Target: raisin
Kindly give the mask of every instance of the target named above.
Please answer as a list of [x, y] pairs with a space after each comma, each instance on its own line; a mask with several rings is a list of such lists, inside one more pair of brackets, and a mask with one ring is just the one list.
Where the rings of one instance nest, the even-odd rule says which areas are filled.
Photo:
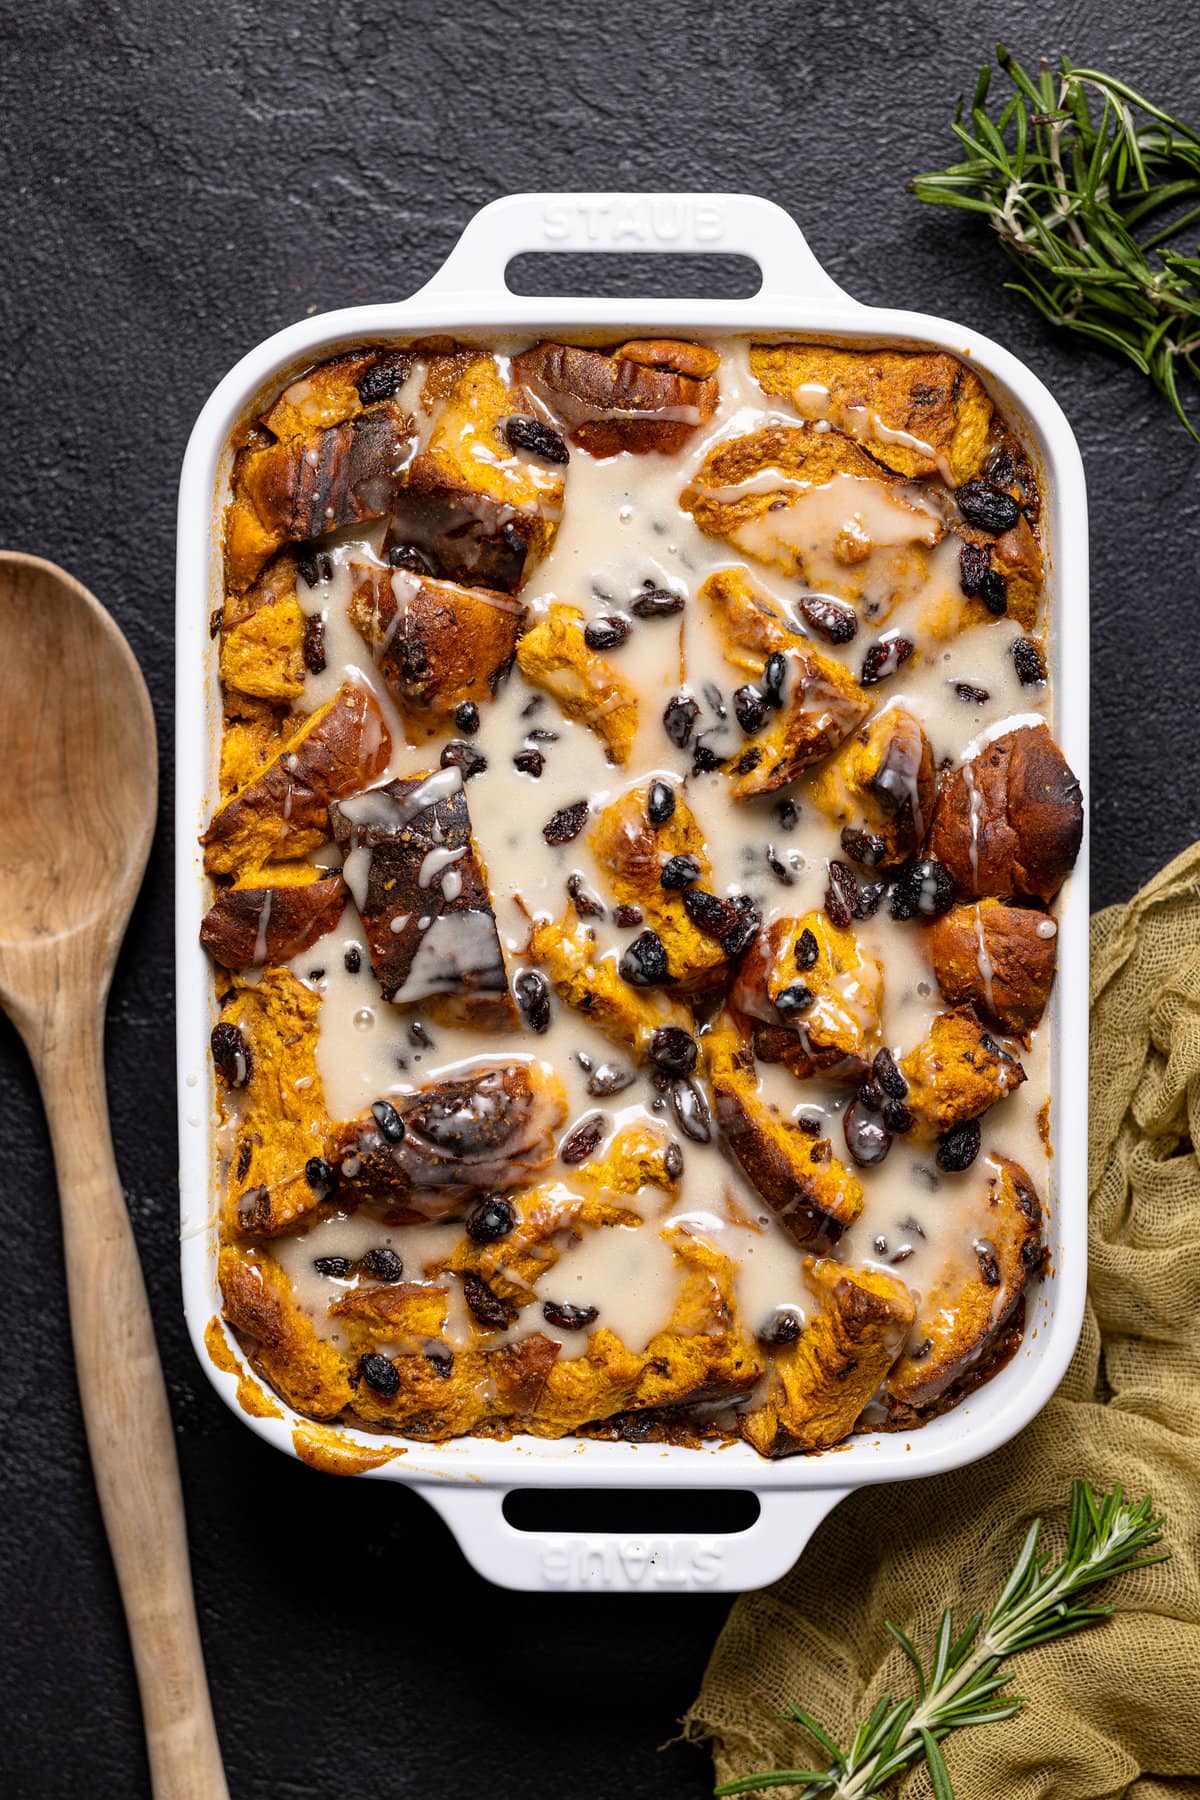
[[895, 1254], [890, 1257], [889, 1261], [891, 1265], [899, 1265], [911, 1258], [914, 1253], [912, 1245], [903, 1245]]
[[707, 745], [698, 743], [694, 750], [692, 770], [693, 774], [709, 773], [719, 768], [722, 763], [722, 757]]
[[403, 1119], [392, 1104], [385, 1100], [373, 1102], [370, 1109], [381, 1134], [387, 1142], [394, 1145], [403, 1141], [406, 1135], [406, 1130]]
[[361, 951], [357, 945], [350, 945], [344, 953], [344, 966], [348, 974], [356, 974], [361, 971], [362, 961]]
[[874, 685], [894, 675], [901, 665], [912, 656], [915, 646], [911, 640], [899, 633], [890, 633], [880, 639], [868, 649], [864, 657], [859, 678], [863, 686]]
[[669, 739], [678, 748], [685, 748], [690, 741], [700, 709], [696, 701], [689, 696], [675, 695], [668, 703], [663, 714], [663, 724]]
[[543, 839], [551, 846], [573, 841], [581, 833], [588, 819], [590, 808], [587, 800], [581, 800], [556, 812], [542, 828]]
[[390, 567], [403, 569], [415, 574], [430, 577], [434, 575], [433, 564], [414, 544], [398, 544], [389, 548], [388, 560]]
[[948, 1132], [940, 1138], [935, 1156], [936, 1165], [945, 1172], [956, 1173], [966, 1170], [975, 1160], [981, 1148], [981, 1127], [978, 1119], [972, 1119]]
[[751, 746], [739, 757], [734, 765], [734, 772], [739, 775], [744, 775], [751, 772], [760, 765], [763, 759], [763, 749], [758, 746]]
[[674, 1082], [671, 1089], [672, 1108], [679, 1127], [685, 1136], [698, 1143], [709, 1143], [712, 1137], [711, 1118], [708, 1106], [700, 1089], [695, 1082], [689, 1079], [682, 1079]]
[[635, 616], [645, 619], [653, 619], [671, 616], [683, 610], [685, 603], [685, 597], [647, 583], [639, 594], [632, 600], [631, 609]]
[[514, 766], [521, 772], [529, 775], [536, 779], [542, 776], [545, 760], [543, 754], [535, 748], [525, 748], [513, 758]]
[[801, 1115], [793, 1121], [798, 1129], [808, 1135], [820, 1139], [824, 1128], [822, 1119], [815, 1115]]
[[775, 813], [783, 830], [790, 831], [795, 827], [799, 817], [799, 808], [793, 800], [786, 798], [779, 801], [774, 808]]
[[325, 1199], [337, 1187], [337, 1175], [329, 1163], [323, 1158], [314, 1156], [308, 1159], [305, 1165], [305, 1177], [308, 1184], [320, 1198]]
[[566, 888], [577, 915], [581, 918], [604, 918], [606, 914], [605, 905], [585, 887], [583, 876], [576, 870], [567, 877]]
[[699, 888], [690, 887], [683, 893], [683, 907], [690, 921], [709, 936], [722, 940], [739, 922], [737, 913], [732, 903]]
[[1022, 637], [1015, 640], [1011, 648], [1011, 652], [1019, 682], [1024, 686], [1040, 685], [1046, 681], [1047, 677], [1045, 664], [1039, 646], [1029, 637]]
[[751, 735], [760, 730], [767, 718], [767, 705], [760, 690], [751, 684], [745, 684], [734, 691], [733, 698], [734, 711], [738, 724], [744, 733]]
[[618, 615], [609, 615], [590, 619], [584, 629], [584, 639], [588, 647], [594, 651], [604, 651], [619, 647], [628, 637], [631, 627], [629, 621]]
[[904, 1100], [908, 1093], [908, 1084], [897, 1063], [891, 1050], [885, 1047], [876, 1052], [872, 1066], [872, 1078], [883, 1094], [895, 1100]]
[[371, 1351], [359, 1359], [358, 1369], [361, 1379], [376, 1393], [384, 1397], [391, 1397], [398, 1393], [401, 1384], [400, 1376], [393, 1363], [383, 1355]]
[[211, 1052], [216, 1070], [228, 1087], [237, 1089], [245, 1086], [252, 1072], [253, 1060], [248, 1042], [238, 1025], [223, 1021], [213, 1027], [210, 1040]]
[[435, 1043], [424, 1024], [418, 1019], [414, 1019], [409, 1022], [407, 1030], [410, 1043], [419, 1048], [432, 1050], [436, 1048]]
[[997, 571], [989, 570], [981, 586], [980, 595], [989, 613], [995, 616], [1002, 616], [1007, 613], [1008, 599], [1008, 586], [1006, 578]]
[[498, 1295], [477, 1275], [469, 1273], [463, 1276], [463, 1290], [466, 1303], [476, 1321], [487, 1329], [503, 1330], [511, 1323], [516, 1310], [511, 1304]]
[[843, 1114], [843, 1130], [848, 1151], [853, 1160], [861, 1166], [871, 1166], [882, 1162], [891, 1148], [892, 1138], [881, 1118], [855, 1099]]
[[839, 928], [847, 928], [855, 914], [859, 896], [858, 880], [852, 869], [844, 862], [834, 859], [829, 862], [829, 879], [825, 895], [824, 909], [832, 923]]
[[690, 1074], [697, 1064], [698, 1050], [695, 1040], [687, 1031], [675, 1026], [664, 1026], [656, 1029], [651, 1035], [648, 1052], [650, 1062], [663, 1073], [672, 1077], [680, 1077]]
[[721, 946], [726, 956], [732, 959], [741, 955], [757, 937], [761, 922], [760, 915], [748, 897], [739, 895], [732, 901], [736, 922], [721, 938]]
[[978, 1242], [974, 1247], [982, 1281], [985, 1286], [995, 1288], [1001, 1286], [1002, 1278], [997, 1258], [989, 1246]]
[[806, 622], [830, 643], [837, 645], [845, 644], [853, 639], [858, 629], [858, 618], [852, 607], [838, 601], [821, 595], [806, 595], [799, 603], [799, 609]]
[[697, 857], [687, 854], [671, 856], [663, 865], [660, 875], [661, 886], [670, 891], [680, 891], [698, 880], [702, 872], [701, 865]]
[[1020, 508], [1016, 500], [1002, 488], [986, 481], [976, 480], [964, 484], [956, 490], [955, 499], [960, 513], [969, 525], [997, 536], [1008, 531], [1016, 525], [1020, 516]]
[[990, 548], [986, 545], [979, 545], [964, 541], [960, 546], [959, 557], [959, 581], [961, 590], [967, 598], [978, 597], [982, 591], [984, 581], [990, 569]]
[[623, 1091], [634, 1083], [636, 1077], [633, 1071], [615, 1064], [603, 1063], [589, 1074], [586, 1084], [586, 1092], [593, 1097], [607, 1097]]
[[773, 652], [766, 660], [761, 679], [763, 697], [769, 707], [778, 711], [784, 703], [784, 692], [788, 669], [787, 660], [781, 652]]
[[647, 815], [650, 822], [656, 828], [668, 822], [674, 814], [676, 806], [676, 797], [674, 789], [668, 784], [660, 779], [656, 779], [650, 786], [647, 804]]
[[314, 675], [322, 673], [326, 669], [325, 621], [321, 615], [313, 614], [306, 618], [303, 636], [303, 661], [307, 670]]
[[549, 424], [527, 415], [514, 415], [506, 420], [504, 428], [506, 438], [511, 448], [526, 451], [552, 464], [565, 465], [569, 462], [569, 449], [563, 436]]
[[587, 1116], [569, 1132], [559, 1149], [560, 1160], [569, 1165], [582, 1163], [592, 1156], [604, 1137], [607, 1121], [603, 1113], [594, 1113]]
[[257, 1186], [243, 1192], [238, 1201], [238, 1217], [241, 1228], [246, 1231], [265, 1229], [271, 1223], [271, 1208], [268, 1190], [263, 1186]]
[[904, 1102], [892, 1099], [885, 1099], [882, 1108], [882, 1115], [886, 1126], [893, 1134], [902, 1136], [911, 1131], [915, 1123], [915, 1116]]
[[376, 405], [393, 397], [403, 384], [411, 366], [411, 359], [406, 353], [384, 353], [355, 383], [361, 404], [365, 407]]
[[868, 882], [860, 882], [858, 897], [855, 908], [855, 919], [862, 920], [873, 917], [880, 905], [887, 891], [887, 883], [881, 879]]
[[885, 854], [887, 847], [885, 841], [877, 835], [860, 828], [846, 826], [841, 831], [841, 847], [852, 860], [866, 867], [875, 867]]
[[510, 1201], [503, 1196], [495, 1195], [486, 1197], [478, 1201], [467, 1216], [465, 1223], [466, 1236], [474, 1243], [480, 1245], [498, 1241], [511, 1233], [517, 1221], [516, 1211]]
[[549, 987], [544, 977], [538, 971], [526, 970], [517, 975], [512, 986], [518, 1007], [529, 1028], [540, 1034], [548, 1029], [551, 1015]]
[[614, 908], [613, 917], [615, 924], [622, 928], [630, 928], [642, 924], [644, 917], [642, 910], [637, 906], [631, 903], [621, 903]]
[[660, 937], [652, 930], [647, 929], [639, 934], [626, 948], [619, 961], [618, 970], [623, 979], [631, 985], [642, 987], [663, 985], [669, 978], [667, 953]]
[[782, 885], [791, 887], [795, 884], [795, 878], [791, 869], [776, 852], [773, 844], [768, 844], [766, 848], [765, 859], [767, 867], [775, 879]]
[[333, 569], [332, 559], [327, 551], [320, 551], [313, 543], [304, 543], [297, 546], [296, 555], [298, 573], [310, 588], [332, 579]]
[[684, 1165], [682, 1150], [678, 1144], [673, 1141], [668, 1144], [664, 1153], [663, 1163], [664, 1171], [670, 1180], [676, 1181], [682, 1176]]
[[858, 1091], [858, 1101], [869, 1110], [881, 1113], [883, 1104], [883, 1095], [880, 1089], [873, 1079], [868, 1078], [861, 1085]]
[[334, 1255], [320, 1257], [313, 1259], [312, 1267], [320, 1275], [330, 1278], [345, 1278], [350, 1272], [352, 1264], [349, 1258]]
[[802, 1318], [793, 1308], [780, 1307], [757, 1334], [760, 1342], [771, 1347], [783, 1346], [797, 1341], [802, 1329]]
[[903, 921], [919, 917], [931, 919], [941, 916], [953, 905], [955, 896], [954, 882], [949, 870], [938, 859], [930, 857], [905, 864], [893, 887], [889, 910], [892, 918]]
[[220, 606], [212, 611], [209, 618], [209, 638], [216, 638], [222, 629], [224, 618], [224, 607]]
[[805, 983], [796, 982], [788, 985], [775, 996], [775, 1006], [780, 1016], [786, 1019], [809, 1010], [815, 1003], [816, 996]]
[[455, 766], [460, 768], [464, 782], [485, 771], [488, 766], [486, 757], [463, 739], [453, 739], [443, 747], [440, 757], [440, 766], [444, 768]]
[[952, 683], [956, 696], [965, 703], [979, 705], [986, 704], [990, 698], [990, 694], [988, 690], [963, 681]]
[[426, 1349], [423, 1353], [424, 1358], [429, 1364], [433, 1372], [439, 1379], [447, 1380], [452, 1377], [454, 1366], [454, 1354], [440, 1344]]
[[244, 1139], [239, 1146], [236, 1165], [236, 1177], [239, 1181], [246, 1176], [253, 1156], [253, 1147], [248, 1139]]
[[460, 703], [455, 707], [454, 720], [456, 728], [466, 736], [473, 736], [478, 732], [480, 725], [480, 715], [478, 706], [475, 702], [468, 700]]
[[361, 1267], [363, 1272], [384, 1284], [393, 1285], [401, 1281], [403, 1274], [403, 1266], [401, 1257], [390, 1247], [382, 1246], [370, 1249], [361, 1259]]
[[592, 1306], [582, 1307], [563, 1302], [557, 1302], [546, 1300], [542, 1308], [543, 1316], [548, 1323], [562, 1330], [569, 1331], [583, 1330], [594, 1322], [598, 1315], [598, 1308]]
[[798, 968], [808, 970], [814, 966], [819, 957], [819, 946], [815, 935], [810, 928], [806, 927], [797, 939], [794, 948], [794, 959]]

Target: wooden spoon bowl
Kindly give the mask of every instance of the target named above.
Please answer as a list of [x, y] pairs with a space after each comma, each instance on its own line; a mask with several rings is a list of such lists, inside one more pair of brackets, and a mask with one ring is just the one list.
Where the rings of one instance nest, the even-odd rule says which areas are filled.
[[154, 1793], [161, 1800], [224, 1800], [227, 1793], [212, 1717], [192, 1597], [181, 1492], [170, 1416], [137, 1252], [112, 1152], [103, 1069], [103, 1018], [116, 955], [139, 888], [154, 828], [157, 793], [156, 735], [149, 697], [136, 661], [115, 623], [85, 588], [53, 564], [31, 556], [0, 551], [0, 761], [7, 791], [0, 813], [0, 1001], [20, 1031], [38, 1075], [52, 1138], [60, 1196], [72, 1331], [83, 1410], [99, 1497], [124, 1601], [138, 1674]]

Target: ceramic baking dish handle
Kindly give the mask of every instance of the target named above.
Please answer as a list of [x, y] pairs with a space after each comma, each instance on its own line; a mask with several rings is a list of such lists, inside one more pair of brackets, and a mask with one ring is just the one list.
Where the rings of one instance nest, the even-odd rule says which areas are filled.
[[504, 273], [511, 258], [526, 252], [714, 253], [745, 256], [759, 265], [763, 286], [750, 305], [790, 300], [854, 304], [823, 270], [792, 217], [778, 205], [756, 196], [714, 193], [645, 194], [544, 192], [513, 195], [491, 202], [473, 216], [441, 268], [421, 291], [422, 297], [507, 292]]
[[759, 1492], [760, 1514], [746, 1530], [729, 1534], [529, 1531], [514, 1528], [503, 1515], [505, 1489], [467, 1483], [424, 1485], [420, 1490], [447, 1523], [472, 1567], [493, 1584], [521, 1591], [628, 1592], [745, 1591], [761, 1587], [786, 1574], [825, 1515], [852, 1490], [848, 1488]]

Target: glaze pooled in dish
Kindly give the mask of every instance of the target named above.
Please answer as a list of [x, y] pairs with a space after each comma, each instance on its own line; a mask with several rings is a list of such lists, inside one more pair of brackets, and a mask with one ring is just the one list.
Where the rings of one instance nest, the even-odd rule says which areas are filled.
[[238, 437], [225, 525], [220, 796], [202, 843], [214, 893], [201, 936], [215, 964], [221, 1157], [220, 1276], [226, 1314], [260, 1374], [300, 1413], [433, 1441], [466, 1433], [744, 1439], [767, 1457], [829, 1448], [857, 1429], [908, 1429], [955, 1404], [1014, 1354], [1030, 1288], [1042, 1275], [1048, 1132], [1046, 1009], [1056, 964], [1055, 898], [1080, 848], [1081, 794], [1049, 730], [1041, 496], [1031, 459], [974, 372], [947, 354], [776, 341], [467, 344], [440, 338], [350, 352], [294, 379]]

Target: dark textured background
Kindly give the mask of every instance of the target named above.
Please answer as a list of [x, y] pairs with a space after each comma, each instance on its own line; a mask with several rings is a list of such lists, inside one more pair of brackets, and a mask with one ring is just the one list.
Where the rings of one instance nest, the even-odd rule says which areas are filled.
[[[1093, 872], [1097, 904], [1121, 898], [1200, 830], [1195, 764], [1198, 452], [1132, 369], [1063, 340], [1000, 288], [1004, 264], [983, 230], [906, 198], [903, 177], [949, 159], [948, 115], [997, 30], [988, 8], [851, 0], [709, 9], [688, 0], [572, 7], [569, 3], [360, 5], [2, 0], [0, 226], [6, 419], [0, 542], [61, 560], [112, 608], [143, 664], [159, 716], [165, 793], [171, 790], [173, 516], [178, 465], [194, 416], [217, 378], [255, 340], [308, 311], [407, 294], [434, 270], [472, 210], [501, 192], [531, 187], [733, 188], [763, 193], [793, 211], [833, 275], [855, 296], [970, 320], [1013, 348], [1054, 388], [1082, 442], [1092, 497], [1095, 721]], [[115, 1139], [148, 1277], [178, 1428], [200, 1612], [231, 1788], [238, 1800], [303, 1800], [363, 1792], [437, 1800], [571, 1793], [592, 1800], [705, 1793], [708, 1761], [686, 1747], [655, 1754], [692, 1694], [727, 1604], [719, 1598], [507, 1597], [471, 1575], [435, 1515], [401, 1488], [323, 1478], [263, 1447], [217, 1400], [186, 1344], [177, 1277], [169, 824], [164, 824], [112, 997], [109, 1044]], [[14, 1034], [0, 1025], [3, 1233], [11, 1287], [0, 1390], [0, 1786], [7, 1796], [139, 1796], [148, 1792], [127, 1644], [89, 1478], [70, 1355], [54, 1191], [42, 1115]], [[1009, 0], [1002, 28], [1020, 56], [1059, 52], [1112, 69], [1194, 120], [1200, 117], [1200, 10], [1166, 0], [1048, 9]]]

